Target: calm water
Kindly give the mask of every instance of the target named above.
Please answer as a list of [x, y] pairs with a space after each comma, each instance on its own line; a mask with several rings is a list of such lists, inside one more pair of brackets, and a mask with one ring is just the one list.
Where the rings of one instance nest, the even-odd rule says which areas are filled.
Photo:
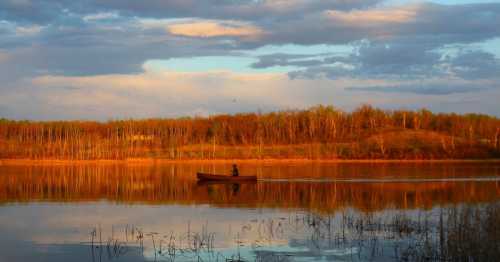
[[111, 165], [0, 166], [0, 261], [330, 261], [334, 260], [355, 261], [371, 260], [375, 261], [398, 260], [411, 256], [414, 249], [444, 241], [437, 236], [444, 230], [437, 228], [458, 217], [456, 211], [471, 207], [481, 214], [500, 204], [500, 164], [279, 164], [265, 165], [241, 164], [240, 174], [258, 174], [258, 183], [234, 184], [199, 184], [195, 178], [196, 171], [228, 173], [231, 166], [222, 164], [130, 165]]

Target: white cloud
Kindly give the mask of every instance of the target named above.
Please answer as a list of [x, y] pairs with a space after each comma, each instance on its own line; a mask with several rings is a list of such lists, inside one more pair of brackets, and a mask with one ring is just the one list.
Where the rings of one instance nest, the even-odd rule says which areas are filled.
[[102, 13], [97, 13], [84, 16], [83, 17], [82, 19], [87, 22], [95, 21], [100, 20], [111, 19], [118, 18], [118, 14], [115, 12], [100, 12]]
[[15, 28], [15, 31], [16, 35], [23, 36], [27, 36], [39, 34], [43, 29], [45, 27], [37, 25], [36, 25], [33, 25], [29, 26], [19, 26]]
[[[184, 72], [151, 70], [146, 67], [144, 73], [133, 75], [108, 75], [79, 77], [48, 75], [31, 79], [31, 88], [25, 88], [19, 92], [0, 96], [0, 105], [27, 117], [41, 119], [91, 119], [167, 117], [203, 115], [218, 113], [248, 112], [304, 108], [318, 104], [332, 104], [346, 110], [350, 110], [364, 103], [368, 103], [384, 108], [399, 108], [403, 107], [416, 108], [425, 107], [438, 111], [467, 111], [468, 106], [463, 106], [457, 101], [466, 101], [466, 97], [471, 97], [471, 93], [459, 93], [446, 96], [417, 94], [405, 92], [390, 92], [352, 91], [346, 88], [351, 87], [378, 86], [393, 86], [405, 84], [405, 82], [395, 82], [387, 80], [342, 78], [334, 80], [321, 78], [291, 80], [285, 73], [238, 73], [226, 71], [196, 72]], [[491, 106], [491, 102], [483, 95], [491, 90], [479, 91], [472, 94], [488, 106], [483, 111], [498, 114]]]

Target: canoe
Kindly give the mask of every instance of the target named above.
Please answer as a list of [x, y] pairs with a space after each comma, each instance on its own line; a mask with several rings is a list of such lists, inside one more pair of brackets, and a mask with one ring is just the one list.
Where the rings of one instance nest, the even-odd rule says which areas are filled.
[[254, 176], [235, 176], [237, 177], [226, 175], [218, 175], [214, 174], [202, 173], [198, 172], [197, 175], [198, 180], [203, 181], [226, 181], [230, 182], [247, 181], [256, 181], [258, 177]]

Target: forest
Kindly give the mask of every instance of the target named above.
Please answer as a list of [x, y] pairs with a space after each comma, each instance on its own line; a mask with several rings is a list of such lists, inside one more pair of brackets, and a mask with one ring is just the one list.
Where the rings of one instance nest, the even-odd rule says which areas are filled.
[[106, 122], [90, 121], [21, 121], [0, 119], [0, 159], [49, 159], [82, 160], [165, 159], [174, 160], [193, 159], [399, 159], [403, 160], [446, 159], [491, 159], [500, 157], [500, 121], [497, 117], [481, 114], [435, 113], [425, 109], [417, 110], [382, 110], [366, 104], [348, 113], [331, 106], [319, 105], [305, 110], [293, 110], [265, 113], [245, 113], [229, 115], [217, 115], [206, 117], [185, 117], [173, 119], [111, 120]]

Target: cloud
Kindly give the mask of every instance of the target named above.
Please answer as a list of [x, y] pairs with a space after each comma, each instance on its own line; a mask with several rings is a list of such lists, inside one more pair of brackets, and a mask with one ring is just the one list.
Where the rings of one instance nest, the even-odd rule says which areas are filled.
[[[375, 42], [365, 41], [360, 42], [353, 53], [347, 56], [327, 56], [322, 59], [318, 59], [313, 56], [307, 56], [301, 60], [294, 60], [296, 56], [288, 56], [281, 54], [262, 56], [254, 66], [261, 66], [292, 65], [299, 68], [288, 73], [292, 79], [304, 78], [311, 79], [324, 77], [333, 79], [341, 77], [374, 78], [398, 80], [404, 79], [411, 80], [427, 80], [431, 78], [441, 78], [445, 79], [456, 78], [464, 80], [488, 80], [492, 82], [500, 81], [500, 60], [494, 54], [484, 51], [459, 48], [456, 52], [445, 55], [431, 43], [425, 44], [413, 43], [405, 39], [404, 41]], [[466, 90], [466, 88], [450, 88], [445, 85], [439, 85], [431, 84], [428, 88], [429, 92], [434, 92], [439, 86], [443, 87], [443, 93], [448, 93], [452, 90]], [[413, 90], [413, 86], [405, 86], [404, 90]], [[378, 90], [389, 90], [379, 86]], [[499, 85], [489, 85], [495, 87]], [[425, 89], [421, 87], [419, 91]]]
[[431, 80], [429, 81], [423, 81], [419, 83], [412, 82], [406, 83], [395, 83], [391, 85], [381, 86], [348, 87], [347, 90], [356, 91], [378, 92], [385, 93], [410, 93], [428, 95], [447, 95], [459, 93], [473, 93], [489, 89], [500, 88], [500, 82], [483, 81], [479, 82], [474, 82], [455, 80], [446, 81], [440, 80]]
[[9, 57], [9, 55], [5, 52], [1, 50], [0, 51], [0, 63], [2, 63], [8, 61]]
[[110, 19], [115, 19], [119, 17], [119, 15], [115, 12], [102, 12], [98, 13], [85, 15], [82, 17], [83, 20], [87, 22], [94, 21]]
[[[101, 119], [112, 118], [190, 115], [199, 112], [207, 112], [211, 113], [222, 112], [254, 111], [259, 109], [267, 110], [296, 105], [300, 105], [300, 99], [296, 97], [284, 96], [293, 86], [301, 85], [301, 80], [288, 86], [290, 80], [283, 74], [252, 74], [234, 73], [221, 71], [215, 72], [184, 72], [151, 70], [146, 68], [144, 73], [133, 75], [123, 75], [117, 74], [109, 75], [76, 77], [47, 75], [38, 77], [32, 80], [31, 86], [36, 87], [36, 91], [31, 90], [37, 97], [41, 97], [45, 106], [46, 111], [40, 109], [37, 113], [48, 116], [71, 119], [71, 115], [82, 115], [88, 118], [96, 118]], [[15, 101], [23, 98], [17, 97], [8, 100]], [[275, 87], [269, 88], [269, 83], [273, 83]]]
[[364, 8], [375, 5], [382, 0], [354, 0], [350, 1], [338, 0], [266, 0], [262, 1], [246, 0], [237, 1], [217, 0], [207, 0], [203, 1], [189, 0], [153, 0], [139, 2], [135, 0], [84, 0], [80, 1], [66, 0], [49, 0], [45, 1], [23, 0], [2, 0], [0, 4], [0, 19], [29, 23], [48, 24], [61, 19], [61, 17], [70, 15], [85, 16], [94, 16], [100, 13], [115, 12], [122, 16], [131, 17], [156, 18], [160, 19], [169, 18], [176, 18], [197, 17], [207, 19], [238, 20], [243, 19], [252, 21], [274, 17], [290, 18], [300, 16], [305, 13], [328, 9], [350, 10], [356, 8]]
[[64, 75], [86, 75], [139, 73], [143, 71], [142, 66], [149, 59], [166, 59], [178, 57], [186, 57], [216, 55], [226, 55], [235, 48], [232, 43], [222, 42], [217, 40], [205, 39], [201, 41], [194, 41], [189, 38], [183, 38], [166, 34], [164, 28], [145, 28], [137, 21], [122, 21], [115, 23], [111, 26], [105, 25], [96, 25], [60, 26], [54, 25], [48, 26], [39, 34], [28, 38], [24, 37], [8, 36], [0, 39], [0, 48], [4, 45], [2, 49], [9, 52], [12, 60], [16, 61], [16, 64], [3, 67], [0, 64], [0, 78], [4, 72], [8, 72], [7, 77], [17, 75], [27, 77], [43, 74]]
[[500, 35], [500, 4], [441, 5], [426, 3], [422, 3], [408, 7], [393, 6], [382, 9], [375, 9], [355, 10], [348, 12], [333, 10], [307, 13], [300, 17], [286, 22], [282, 21], [270, 24], [264, 29], [270, 33], [263, 41], [276, 44], [291, 43], [307, 45], [328, 43], [333, 44], [347, 44], [365, 39], [376, 41], [389, 41], [400, 40], [408, 38], [419, 43], [432, 43], [436, 46], [455, 43], [468, 43], [486, 40]]
[[200, 37], [204, 38], [211, 37], [226, 37], [224, 36], [233, 37], [256, 38], [263, 34], [262, 30], [252, 25], [245, 23], [234, 21], [192, 21], [194, 22], [180, 23], [172, 24], [167, 26], [168, 30], [171, 34], [183, 36], [194, 37]]
[[325, 60], [321, 57], [327, 56], [329, 54], [315, 54], [311, 55], [305, 54], [295, 54], [277, 53], [272, 54], [264, 55], [258, 57], [258, 61], [250, 65], [253, 68], [265, 68], [279, 66], [290, 66], [303, 67], [316, 65], [323, 64]]
[[491, 53], [479, 50], [469, 50], [458, 54], [458, 55], [449, 59], [450, 66], [452, 71], [457, 75], [463, 78], [468, 79], [477, 79], [500, 78], [500, 59], [497, 58]]
[[20, 26], [15, 28], [16, 34], [24, 36], [35, 35], [41, 32], [43, 28], [42, 26], [37, 25], [34, 25], [30, 26]]
[[[320, 77], [335, 78], [348, 76], [362, 78], [378, 78], [399, 79], [403, 78], [412, 79], [425, 78], [446, 75], [445, 69], [439, 67], [444, 63], [441, 59], [441, 55], [434, 50], [433, 46], [422, 45], [405, 42], [380, 42], [362, 41], [357, 44], [354, 52], [346, 56], [337, 56], [339, 55], [328, 56], [315, 63], [289, 73], [292, 78], [313, 78]], [[315, 60], [307, 60], [301, 62], [311, 61]]]
[[332, 10], [326, 11], [329, 18], [335, 23], [343, 23], [350, 24], [354, 26], [366, 26], [370, 27], [375, 24], [394, 23], [407, 23], [416, 19], [418, 5], [414, 5], [412, 6], [405, 6], [398, 8], [375, 9], [367, 10], [356, 10], [344, 11]]
[[[414, 105], [427, 103], [430, 96], [442, 101], [463, 95], [495, 93], [498, 88], [500, 64], [498, 58], [500, 54], [490, 47], [489, 51], [480, 46], [487, 40], [500, 38], [500, 3], [442, 5], [424, 2], [396, 4], [378, 0], [261, 0], [206, 0], [156, 0], [146, 1], [124, 0], [50, 0], [44, 1], [22, 0], [0, 0], [0, 100], [2, 109], [15, 116], [70, 116], [70, 114], [94, 117], [135, 114], [142, 116], [193, 112], [197, 110], [207, 112], [231, 112], [259, 107], [274, 108], [327, 102], [338, 103], [334, 98], [345, 101], [346, 107], [362, 102], [405, 104], [411, 98]], [[200, 74], [173, 72], [153, 73], [159, 68], [144, 68], [149, 60], [194, 59], [201, 57], [227, 57], [244, 58], [236, 63], [227, 63], [227, 72], [207, 72]], [[288, 73], [264, 75], [240, 75], [230, 72], [248, 62], [248, 71], [272, 72], [279, 70]], [[270, 87], [276, 88], [272, 99], [265, 96]], [[392, 97], [369, 101], [375, 94]], [[237, 96], [239, 103], [232, 103], [232, 96]], [[489, 97], [479, 97], [485, 102]]]
[[255, 64], [261, 66], [292, 65], [299, 68], [288, 73], [291, 79], [337, 79], [348, 78], [385, 80], [384, 83], [371, 84], [356, 86], [347, 86], [346, 90], [366, 93], [395, 93], [440, 96], [459, 94], [481, 93], [487, 90], [500, 90], [500, 60], [494, 54], [481, 50], [470, 49], [459, 46], [457, 50], [444, 55], [432, 44], [415, 44], [410, 41], [380, 42], [363, 41], [357, 46], [356, 51], [348, 56], [327, 56], [318, 60], [316, 56], [304, 56], [279, 54], [264, 56]]
[[319, 10], [334, 9], [349, 10], [355, 8], [362, 8], [372, 6], [382, 1], [379, 0], [355, 0], [351, 1], [335, 0], [267, 0], [259, 1], [249, 0], [233, 1], [207, 0], [202, 2], [193, 0], [173, 0], [167, 1], [157, 0], [149, 1], [146, 3], [139, 3], [133, 0], [119, 0], [103, 1], [93, 0], [91, 5], [101, 9], [112, 10], [117, 10], [126, 15], [160, 18], [196, 17], [209, 19], [238, 20], [242, 19], [250, 21], [254, 21], [273, 17], [285, 19], [300, 16], [305, 13], [315, 12]]
[[[335, 105], [347, 110], [355, 107], [362, 103], [370, 103], [376, 105], [386, 105], [392, 95], [378, 96], [352, 96], [353, 92], [344, 89], [351, 86], [389, 85], [385, 80], [372, 80], [342, 79], [335, 80], [323, 79], [301, 79], [293, 80], [283, 73], [237, 73], [226, 71], [191, 72], [161, 71], [145, 67], [143, 73], [131, 75], [116, 74], [93, 76], [68, 76], [46, 75], [15, 84], [24, 88], [0, 90], [0, 106], [4, 108], [3, 117], [30, 119], [97, 119], [124, 118], [173, 117], [187, 115], [223, 113], [252, 112], [259, 110], [266, 112], [272, 110], [305, 108], [319, 103]], [[391, 106], [397, 106], [398, 99], [393, 98]]]
[[68, 3], [72, 1], [61, 0], [63, 1], [43, 1], [21, 0], [4, 0], [0, 2], [0, 20], [4, 19], [18, 22], [23, 23], [48, 23], [60, 15], [60, 10], [64, 9], [63, 5], [66, 1]]
[[[350, 65], [337, 55], [328, 61], [325, 57], [315, 57], [283, 61], [266, 59], [254, 64], [253, 68], [263, 68], [274, 63], [298, 67], [310, 66], [310, 71], [319, 71], [333, 67], [334, 75], [340, 70], [345, 74], [359, 72], [347, 69], [364, 67], [362, 71], [383, 77], [389, 74], [399, 74], [405, 77], [417, 77], [439, 71], [425, 64], [436, 64], [440, 55], [436, 50], [450, 44], [464, 44], [475, 43], [500, 36], [500, 4], [441, 5], [425, 3], [398, 6], [374, 7], [380, 1], [332, 1], [306, 0], [231, 1], [149, 1], [145, 3], [125, 0], [115, 1], [84, 1], [79, 3], [63, 0], [47, 1], [28, 1], [20, 7], [9, 1], [0, 3], [0, 10], [13, 10], [7, 14], [0, 11], [0, 17], [8, 20], [0, 23], [0, 48], [8, 50], [19, 64], [18, 70], [30, 75], [44, 73], [68, 75], [87, 75], [142, 72], [141, 66], [146, 60], [182, 57], [234, 55], [233, 52], [250, 51], [258, 47], [273, 45], [296, 44], [305, 46], [318, 44], [327, 45], [337, 44], [358, 46], [361, 53], [344, 54], [352, 60]], [[33, 24], [27, 24], [25, 15], [30, 12], [35, 17], [44, 17], [37, 12], [56, 12], [47, 24], [39, 19], [32, 20]], [[359, 42], [370, 42], [369, 46], [360, 46]], [[307, 71], [290, 73], [303, 76]], [[20, 32], [25, 34], [15, 34], [15, 27]], [[172, 33], [165, 35], [165, 28]], [[66, 8], [55, 9], [58, 5]], [[424, 63], [418, 60], [429, 60]]]
[[[385, 108], [409, 107], [414, 108], [426, 107], [438, 111], [447, 110], [463, 112], [467, 107], [458, 102], [465, 100], [470, 101], [479, 99], [483, 103], [485, 110], [498, 114], [498, 107], [494, 106], [493, 99], [500, 89], [484, 88], [476, 81], [467, 82], [459, 79], [450, 80], [448, 84], [440, 79], [419, 83], [415, 81], [399, 80], [342, 78], [334, 79], [291, 79], [284, 73], [237, 73], [226, 71], [192, 72], [162, 71], [146, 67], [142, 73], [132, 75], [116, 74], [93, 76], [69, 76], [47, 75], [25, 80], [16, 84], [24, 88], [0, 90], [0, 105], [3, 109], [2, 117], [30, 119], [96, 119], [103, 120], [121, 118], [173, 117], [189, 115], [224, 113], [249, 112], [304, 108], [320, 103], [325, 104], [333, 104], [345, 110], [351, 109], [363, 103], [368, 103]], [[449, 89], [446, 93], [443, 88]]]

